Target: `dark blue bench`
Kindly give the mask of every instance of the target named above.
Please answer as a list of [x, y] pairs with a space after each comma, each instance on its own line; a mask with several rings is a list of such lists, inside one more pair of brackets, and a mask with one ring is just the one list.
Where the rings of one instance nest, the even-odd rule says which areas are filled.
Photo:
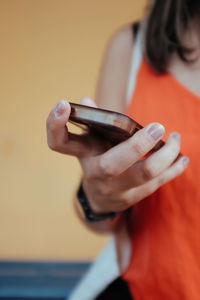
[[89, 262], [24, 262], [4, 261], [0, 261], [0, 299], [66, 299], [70, 294], [72, 290], [84, 274], [88, 268], [90, 264]]

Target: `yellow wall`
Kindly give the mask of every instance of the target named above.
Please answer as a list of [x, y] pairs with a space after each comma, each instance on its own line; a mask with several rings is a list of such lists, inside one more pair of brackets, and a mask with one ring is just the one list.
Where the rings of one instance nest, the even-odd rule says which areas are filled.
[[0, 99], [1, 103], [0, 114], [0, 259], [53, 259], [57, 260], [72, 259], [92, 259], [105, 242], [105, 238], [89, 232], [80, 225], [73, 212], [72, 205], [72, 198], [80, 177], [80, 168], [75, 158], [67, 157], [50, 151], [46, 145], [45, 122], [47, 114], [57, 101], [67, 96], [69, 100], [78, 101], [83, 96], [93, 96], [99, 67], [106, 42], [113, 31], [123, 24], [133, 21], [141, 16], [145, 0], [44, 0], [0, 0]]

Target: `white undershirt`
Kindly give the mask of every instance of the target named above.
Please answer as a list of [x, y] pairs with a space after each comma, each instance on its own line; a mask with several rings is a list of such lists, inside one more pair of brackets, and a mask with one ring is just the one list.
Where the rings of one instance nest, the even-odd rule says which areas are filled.
[[142, 30], [138, 30], [137, 36], [136, 37], [135, 44], [133, 48], [131, 60], [130, 70], [128, 78], [128, 82], [126, 94], [126, 105], [128, 106], [129, 104], [135, 89], [137, 73], [143, 56], [142, 45]]

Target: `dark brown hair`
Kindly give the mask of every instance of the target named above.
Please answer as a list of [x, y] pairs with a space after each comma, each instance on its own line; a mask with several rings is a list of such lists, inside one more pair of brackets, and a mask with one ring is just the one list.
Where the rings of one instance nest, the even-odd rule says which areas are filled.
[[183, 61], [190, 63], [190, 59], [187, 59], [187, 54], [192, 52], [192, 49], [185, 45], [182, 38], [184, 33], [188, 28], [191, 20], [195, 19], [200, 18], [200, 0], [155, 0], [151, 8], [148, 20], [146, 35], [145, 48], [145, 52], [146, 58], [153, 70], [159, 73], [165, 73], [167, 69], [167, 65], [172, 53], [176, 52]]

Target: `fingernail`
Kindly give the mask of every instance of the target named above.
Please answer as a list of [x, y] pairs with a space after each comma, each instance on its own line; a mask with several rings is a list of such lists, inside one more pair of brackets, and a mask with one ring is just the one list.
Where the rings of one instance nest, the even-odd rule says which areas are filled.
[[66, 110], [68, 104], [66, 100], [62, 100], [58, 103], [57, 104], [54, 109], [54, 114], [56, 118], [59, 118], [62, 114], [63, 116], [63, 114]]
[[184, 157], [182, 160], [183, 165], [186, 166], [187, 166], [189, 162], [189, 158], [188, 157]]
[[164, 132], [164, 127], [160, 124], [153, 124], [147, 131], [147, 132], [153, 139], [157, 141], [158, 140], [163, 136]]
[[175, 132], [171, 134], [173, 138], [179, 142], [180, 140], [180, 134], [177, 132]]

